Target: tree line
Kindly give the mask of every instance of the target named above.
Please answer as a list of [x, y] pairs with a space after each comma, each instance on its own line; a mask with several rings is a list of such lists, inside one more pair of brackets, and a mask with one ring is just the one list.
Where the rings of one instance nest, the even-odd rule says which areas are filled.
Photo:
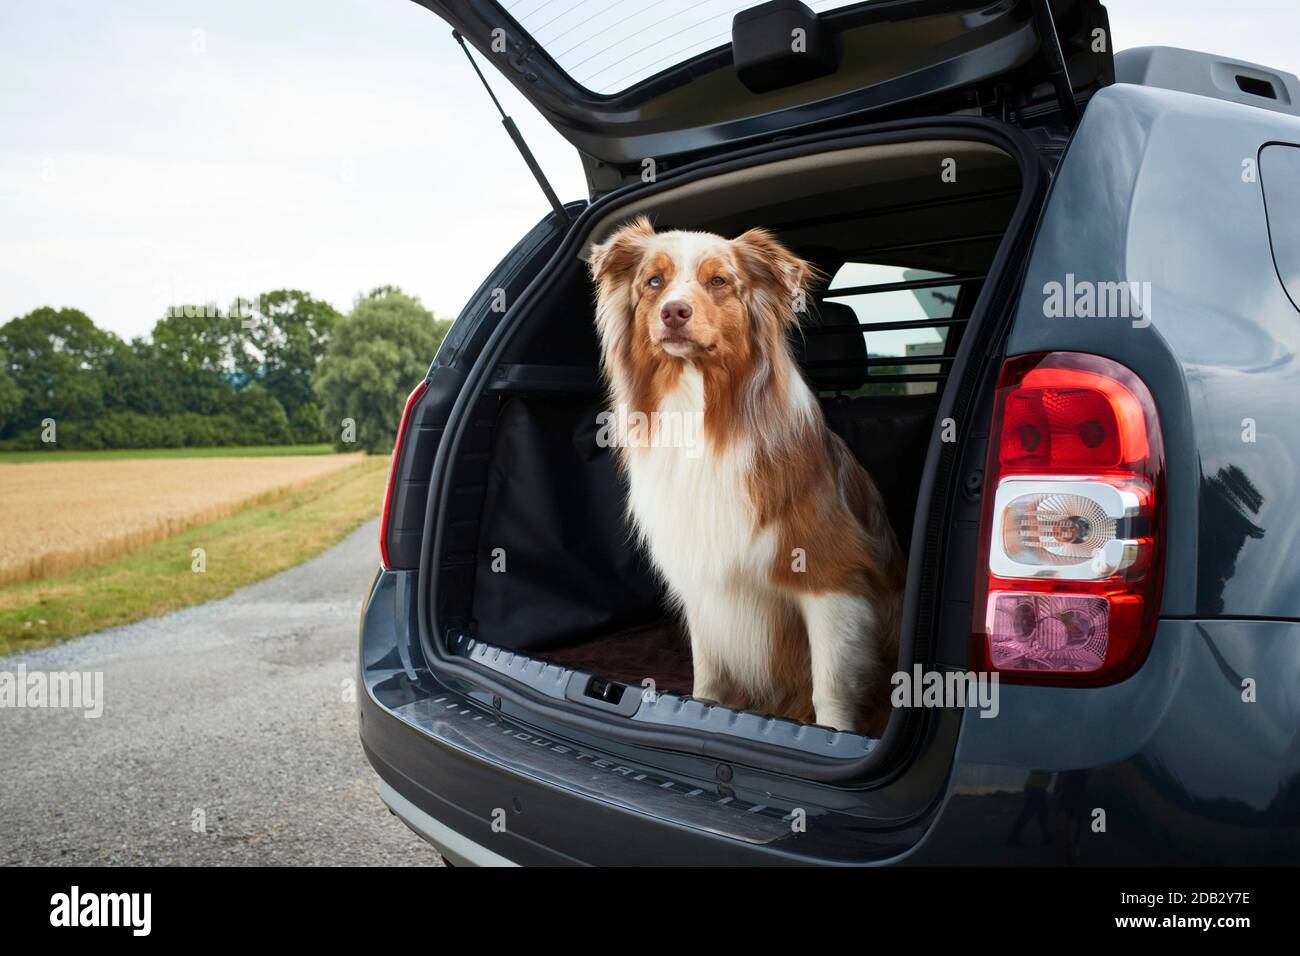
[[388, 285], [360, 296], [346, 314], [300, 290], [278, 290], [219, 309], [214, 304], [173, 306], [156, 322], [149, 336], [124, 340], [77, 309], [42, 307], [0, 325], [0, 450], [140, 448], [332, 442], [337, 449], [389, 453], [406, 393], [421, 379], [452, 322], [437, 319], [418, 299]]

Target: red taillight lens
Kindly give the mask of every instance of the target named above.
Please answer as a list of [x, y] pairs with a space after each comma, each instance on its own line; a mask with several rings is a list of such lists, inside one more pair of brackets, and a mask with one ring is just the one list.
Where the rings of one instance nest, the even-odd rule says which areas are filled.
[[412, 411], [429, 385], [427, 379], [420, 382], [410, 394], [406, 401], [397, 432], [384, 499], [380, 531], [380, 549], [381, 563], [385, 569], [391, 568], [388, 546], [391, 512], [395, 502], [395, 485], [399, 471], [400, 458], [407, 435], [408, 426]]
[[1050, 471], [1139, 467], [1149, 452], [1142, 400], [1131, 392], [1126, 384], [1090, 370], [1052, 366], [1029, 369], [1006, 395], [999, 448], [1000, 464], [1004, 469]]
[[1163, 504], [1163, 453], [1157, 413], [1148, 389], [1131, 371], [1108, 359], [1078, 352], [1014, 357], [1004, 365], [997, 390], [987, 472], [982, 537], [982, 578], [973, 625], [976, 663], [1015, 681], [1099, 684], [1121, 679], [1141, 665], [1158, 610], [1161, 566], [1159, 547]]

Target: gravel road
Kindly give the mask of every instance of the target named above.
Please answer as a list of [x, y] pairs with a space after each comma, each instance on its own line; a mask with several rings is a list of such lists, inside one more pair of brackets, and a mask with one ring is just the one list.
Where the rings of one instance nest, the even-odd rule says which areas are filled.
[[438, 865], [438, 855], [390, 815], [377, 796], [375, 778], [360, 750], [353, 701], [346, 691], [355, 674], [360, 600], [377, 564], [377, 522], [370, 522], [323, 556], [223, 599], [161, 618], [106, 631], [35, 652], [0, 659], [0, 671], [98, 671], [103, 673], [103, 715], [92, 720], [71, 709], [0, 708], [0, 864], [365, 865]]

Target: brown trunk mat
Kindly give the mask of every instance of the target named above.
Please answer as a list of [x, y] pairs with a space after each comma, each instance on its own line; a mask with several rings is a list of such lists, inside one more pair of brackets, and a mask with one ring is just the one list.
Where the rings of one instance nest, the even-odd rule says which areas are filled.
[[657, 691], [689, 695], [693, 686], [693, 670], [688, 638], [676, 623], [666, 621], [567, 647], [541, 652], [533, 652], [533, 656], [632, 686], [641, 686], [642, 681], [648, 678], [654, 680]]

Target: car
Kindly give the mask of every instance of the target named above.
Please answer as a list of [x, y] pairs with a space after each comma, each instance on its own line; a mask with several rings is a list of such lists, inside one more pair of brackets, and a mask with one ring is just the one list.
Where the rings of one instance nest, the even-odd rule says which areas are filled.
[[[466, 305], [402, 412], [382, 519], [380, 567], [360, 623], [360, 738], [387, 807], [453, 864], [722, 865], [801, 864], [1271, 864], [1300, 861], [1300, 415], [1300, 82], [1290, 73], [1172, 47], [1114, 51], [1105, 8], [1094, 0], [848, 3], [759, 5], [691, 28], [642, 0], [577, 25], [600, 44], [560, 34], [559, 9], [419, 0], [520, 91], [580, 153], [591, 196], [560, 204], [507, 117], [505, 122], [553, 208], [508, 254]], [[879, 486], [908, 563], [901, 650], [889, 725], [878, 739], [695, 700], [682, 628], [626, 522], [622, 479], [599, 432], [602, 390], [586, 251], [621, 224], [643, 213], [660, 225], [734, 234], [763, 225], [828, 276], [794, 348], [830, 422]]]

